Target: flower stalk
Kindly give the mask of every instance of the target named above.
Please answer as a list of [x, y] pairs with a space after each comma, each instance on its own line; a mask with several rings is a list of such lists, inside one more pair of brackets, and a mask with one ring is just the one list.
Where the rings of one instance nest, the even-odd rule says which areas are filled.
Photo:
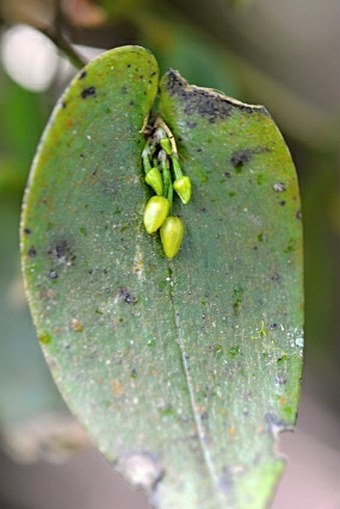
[[146, 231], [151, 235], [159, 230], [165, 256], [170, 259], [176, 256], [180, 248], [184, 234], [184, 226], [182, 220], [178, 217], [171, 215], [173, 201], [175, 192], [185, 206], [190, 202], [192, 191], [191, 180], [189, 176], [184, 175], [179, 160], [178, 151], [174, 137], [170, 129], [161, 118], [157, 117], [154, 124], [154, 128], [148, 134], [147, 140], [142, 152], [142, 162], [145, 175], [145, 181], [153, 190], [156, 196], [151, 197], [145, 208], [143, 220]]

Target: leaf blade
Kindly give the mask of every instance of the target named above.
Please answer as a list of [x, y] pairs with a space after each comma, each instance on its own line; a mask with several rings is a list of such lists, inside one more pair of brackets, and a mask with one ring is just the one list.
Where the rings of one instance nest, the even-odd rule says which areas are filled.
[[[184, 171], [193, 180], [193, 195], [191, 207], [180, 207], [178, 211], [190, 231], [184, 241], [179, 273], [174, 273], [175, 303], [179, 320], [182, 324], [183, 349], [194, 357], [190, 368], [197, 394], [205, 403], [201, 418], [207, 413], [215, 416], [204, 434], [210, 443], [213, 463], [223, 472], [223, 461], [244, 470], [244, 476], [229, 471], [229, 483], [236, 482], [231, 507], [265, 507], [283, 465], [273, 452], [273, 435], [294, 425], [296, 415], [302, 362], [302, 236], [298, 187], [290, 155], [279, 132], [264, 108], [245, 105], [207, 89], [189, 86], [176, 72], [168, 71], [161, 83], [161, 114], [180, 141], [179, 147]], [[224, 442], [224, 456], [219, 441], [213, 439], [222, 435], [223, 427], [218, 414], [222, 407], [214, 402], [214, 397], [203, 397], [206, 388], [220, 386], [219, 379], [226, 385], [222, 390], [224, 403], [233, 408], [223, 416], [229, 425]], [[277, 473], [276, 477], [268, 470], [268, 486], [262, 481], [262, 493], [252, 494], [256, 454], [260, 454], [261, 448], [268, 451], [262, 466], [257, 459], [259, 470], [266, 469], [266, 460]], [[200, 321], [205, 332], [197, 333], [193, 342], [191, 332]], [[188, 298], [186, 289], [195, 287], [199, 283], [199, 290]], [[208, 364], [210, 368], [201, 382], [205, 366], [215, 352], [215, 359]], [[242, 443], [235, 444], [237, 434], [242, 435]], [[250, 398], [255, 398], [257, 409], [251, 404]], [[206, 343], [209, 337], [215, 338], [211, 345]], [[195, 357], [195, 348], [199, 349], [200, 355]], [[191, 297], [196, 306], [190, 308]], [[256, 379], [260, 376], [264, 378], [259, 384]], [[261, 484], [261, 474], [256, 481]]]
[[[284, 347], [291, 348], [286, 336], [281, 346], [282, 329], [268, 331], [272, 316], [257, 299], [253, 310], [251, 297], [257, 293], [278, 304], [281, 319], [288, 305], [291, 323], [299, 323], [301, 313], [293, 307], [302, 298], [299, 283], [301, 276], [299, 252], [301, 228], [292, 222], [291, 212], [298, 204], [296, 180], [290, 157], [272, 120], [259, 108], [240, 106], [205, 89], [190, 87], [177, 75], [177, 94], [169, 86], [171, 72], [162, 80], [160, 110], [178, 138], [184, 170], [193, 179], [193, 201], [187, 206], [175, 205], [186, 225], [185, 241], [177, 257], [169, 263], [164, 257], [158, 238], [147, 236], [142, 223], [142, 211], [150, 191], [142, 183], [141, 152], [144, 140], [140, 130], [155, 98], [158, 78], [156, 61], [145, 50], [132, 47], [108, 52], [79, 75], [57, 107], [34, 164], [23, 216], [23, 262], [31, 309], [49, 364], [67, 402], [85, 425], [107, 458], [133, 483], [145, 487], [155, 505], [190, 509], [202, 504], [210, 509], [228, 506], [242, 509], [248, 503], [264, 508], [282, 464], [272, 456], [274, 427], [291, 425], [295, 417], [301, 348], [285, 357]], [[267, 388], [256, 395], [257, 408], [246, 411], [257, 368], [263, 368]], [[288, 376], [284, 388], [273, 392], [273, 376]], [[275, 167], [274, 181], [259, 178], [264, 169]], [[257, 179], [257, 187], [247, 180], [246, 167], [250, 165]], [[265, 134], [271, 144], [271, 150], [258, 149]], [[287, 239], [294, 238], [295, 242], [282, 259], [282, 249], [288, 249]], [[262, 495], [253, 496], [253, 485], [262, 485]], [[284, 206], [275, 198], [282, 193], [288, 195]], [[267, 212], [278, 208], [285, 213], [271, 217]], [[282, 226], [288, 221], [290, 233], [282, 235]], [[288, 273], [286, 263], [288, 256], [295, 258]], [[233, 187], [225, 187], [232, 171]], [[288, 400], [286, 405], [277, 403], [282, 395]], [[285, 277], [278, 281], [276, 265]], [[285, 191], [274, 191], [284, 183]], [[274, 243], [281, 245], [279, 256]], [[33, 245], [36, 256], [29, 257]], [[256, 474], [256, 468], [267, 474]], [[29, 240], [24, 232], [29, 227]]]

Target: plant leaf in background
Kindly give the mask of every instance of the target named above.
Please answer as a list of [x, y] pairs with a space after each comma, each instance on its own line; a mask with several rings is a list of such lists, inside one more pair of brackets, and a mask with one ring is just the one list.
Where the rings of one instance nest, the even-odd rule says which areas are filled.
[[185, 175], [190, 175], [193, 185], [193, 199], [185, 208], [176, 202], [175, 213], [181, 216], [187, 230], [179, 254], [170, 262], [164, 257], [158, 236], [146, 235], [141, 217], [150, 192], [143, 180], [141, 157], [144, 139], [141, 130], [156, 98], [158, 83], [158, 65], [152, 55], [141, 47], [125, 47], [105, 53], [81, 71], [58, 103], [44, 135], [33, 166], [25, 202], [22, 227], [22, 259], [31, 310], [49, 365], [67, 402], [91, 434], [103, 454], [133, 484], [148, 490], [152, 504], [163, 509], [267, 508], [284, 465], [274, 452], [277, 432], [294, 426], [299, 395], [302, 358], [302, 243], [299, 196], [294, 167], [284, 141], [266, 109], [237, 102], [211, 90], [190, 86], [176, 71], [168, 71], [161, 81], [158, 111], [174, 132]]
[[0, 445], [13, 458], [20, 462], [35, 462], [41, 458], [57, 461], [63, 460], [76, 450], [84, 446], [86, 442], [85, 434], [71, 416], [54, 384], [39, 347], [26, 300], [20, 268], [20, 257], [17, 232], [20, 218], [20, 207], [27, 174], [27, 169], [46, 118], [37, 96], [24, 90], [5, 78], [0, 72], [2, 98], [0, 105], [0, 114], [3, 121], [0, 130], [0, 236], [1, 240], [0, 249], [0, 322], [1, 326], [0, 347]]

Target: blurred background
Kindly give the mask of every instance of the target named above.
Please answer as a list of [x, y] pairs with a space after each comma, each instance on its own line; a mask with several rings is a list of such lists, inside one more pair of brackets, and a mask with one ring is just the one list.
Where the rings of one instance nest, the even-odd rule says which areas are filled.
[[177, 69], [192, 83], [215, 88], [246, 102], [265, 104], [285, 136], [298, 170], [302, 197], [305, 235], [306, 325], [306, 349], [301, 406], [296, 432], [281, 435], [280, 449], [288, 458], [287, 468], [271, 509], [340, 509], [340, 372], [339, 311], [340, 275], [338, 264], [340, 253], [340, 61], [340, 1], [331, 0], [186, 0], [0, 0], [0, 435], [0, 509], [148, 509], [144, 494], [134, 492], [110, 468], [66, 409], [51, 379], [38, 344], [26, 304], [20, 271], [18, 230], [21, 202], [30, 165], [41, 133], [56, 100], [79, 66], [106, 49], [126, 44], [141, 44], [153, 50], [163, 71], [169, 67]]

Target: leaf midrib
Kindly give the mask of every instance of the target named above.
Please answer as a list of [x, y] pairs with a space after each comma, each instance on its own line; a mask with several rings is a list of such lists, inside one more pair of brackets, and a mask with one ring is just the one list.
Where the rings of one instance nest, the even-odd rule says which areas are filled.
[[177, 339], [176, 343], [180, 351], [181, 365], [188, 390], [189, 396], [190, 406], [192, 414], [200, 449], [208, 475], [215, 487], [215, 494], [217, 493], [221, 502], [221, 506], [224, 507], [226, 502], [222, 497], [219, 486], [219, 477], [214, 466], [208, 447], [205, 444], [205, 432], [201, 423], [199, 414], [196, 409], [196, 404], [195, 395], [184, 345], [183, 337], [179, 314], [176, 308], [175, 299], [175, 283], [173, 279], [173, 272], [169, 267], [168, 271], [170, 283], [169, 288], [169, 295], [173, 317], [174, 327]]

